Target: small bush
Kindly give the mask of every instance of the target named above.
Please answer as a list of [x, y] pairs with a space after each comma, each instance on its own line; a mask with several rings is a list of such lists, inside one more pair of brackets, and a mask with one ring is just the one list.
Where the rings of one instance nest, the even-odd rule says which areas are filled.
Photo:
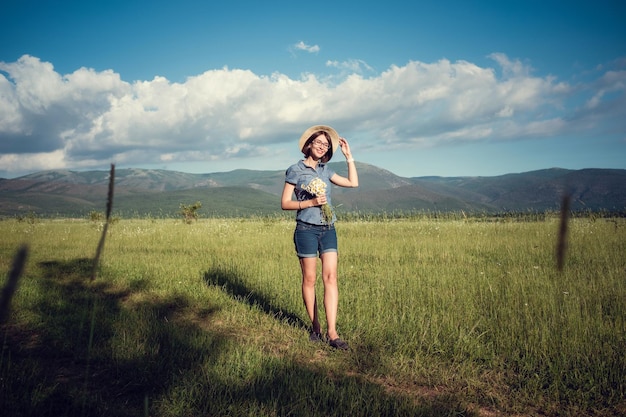
[[95, 222], [100, 222], [104, 221], [105, 217], [104, 213], [95, 210], [91, 210], [88, 216], [90, 221]]
[[198, 201], [191, 205], [180, 204], [180, 213], [183, 217], [185, 223], [190, 224], [194, 221], [197, 221], [199, 215], [197, 211], [202, 207], [202, 203]]

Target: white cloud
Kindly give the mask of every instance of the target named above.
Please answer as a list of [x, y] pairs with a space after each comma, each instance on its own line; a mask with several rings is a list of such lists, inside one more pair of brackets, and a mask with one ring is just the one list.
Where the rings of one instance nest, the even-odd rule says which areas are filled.
[[[410, 62], [403, 66], [392, 66], [383, 72], [364, 78], [361, 73], [374, 71], [362, 61], [328, 62], [326, 66], [339, 69], [340, 78], [320, 79], [310, 73], [297, 81], [279, 73], [267, 78], [246, 70], [215, 69], [188, 78], [184, 83], [174, 83], [162, 77], [130, 83], [121, 80], [119, 75], [111, 70], [99, 72], [84, 67], [65, 75], [57, 73], [51, 64], [27, 55], [12, 63], [0, 62], [0, 170], [6, 172], [59, 168], [102, 168], [113, 162], [136, 166], [149, 164], [254, 158], [272, 155], [270, 148], [293, 142], [303, 128], [314, 123], [327, 123], [362, 139], [358, 147], [375, 150], [379, 147], [399, 149], [453, 142], [552, 137], [569, 133], [575, 134], [598, 125], [605, 117], [624, 131], [625, 106], [610, 105], [625, 101], [626, 72], [612, 71], [603, 74], [590, 85], [574, 87], [550, 77], [533, 76], [530, 68], [501, 54], [492, 54], [497, 68], [482, 67], [467, 61]], [[312, 51], [316, 49], [301, 42], [300, 49]]]
[[350, 73], [356, 73], [360, 74], [364, 72], [372, 72], [375, 70], [364, 61], [360, 60], [353, 59], [351, 60], [341, 62], [337, 61], [327, 61], [326, 66], [331, 67], [337, 68], [343, 71]]
[[532, 71], [532, 68], [524, 64], [518, 60], [510, 60], [509, 57], [502, 53], [493, 53], [488, 56], [499, 64], [503, 72], [506, 77], [528, 77]]
[[66, 168], [70, 165], [75, 168], [78, 167], [76, 163], [68, 164], [69, 161], [65, 160], [65, 155], [64, 150], [60, 149], [55, 151], [38, 153], [24, 154], [17, 154], [13, 153], [5, 154], [0, 154], [0, 167], [3, 167], [3, 170], [10, 172], [25, 172], [45, 170], [60, 169]]
[[592, 97], [587, 100], [586, 107], [592, 109], [597, 107], [603, 103], [603, 98], [608, 95], [615, 94], [623, 94], [626, 90], [626, 71], [607, 71], [598, 81]]
[[317, 45], [309, 45], [302, 41], [301, 41], [293, 45], [293, 49], [305, 51], [311, 53], [317, 53], [320, 51], [320, 47]]

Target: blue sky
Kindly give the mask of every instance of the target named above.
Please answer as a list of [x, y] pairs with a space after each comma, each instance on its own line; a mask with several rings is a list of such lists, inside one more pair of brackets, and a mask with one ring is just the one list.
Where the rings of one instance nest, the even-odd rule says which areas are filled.
[[283, 170], [301, 157], [296, 145], [301, 132], [313, 124], [329, 124], [349, 140], [357, 162], [367, 162], [403, 176], [488, 176], [550, 168], [626, 168], [626, 24], [626, 2], [619, 0], [577, 1], [485, 1], [381, 2], [371, 4], [353, 1], [318, 2], [109, 1], [105, 2], [9, 0], [3, 4], [0, 20], [0, 177], [12, 177], [47, 169], [83, 170], [133, 167], [167, 169], [189, 172], [214, 172], [238, 169]]

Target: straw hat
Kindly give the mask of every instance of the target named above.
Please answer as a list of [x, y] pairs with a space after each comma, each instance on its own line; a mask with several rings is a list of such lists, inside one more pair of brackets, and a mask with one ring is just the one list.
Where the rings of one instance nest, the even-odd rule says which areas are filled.
[[319, 131], [323, 131], [328, 133], [331, 139], [332, 145], [333, 155], [339, 145], [339, 136], [337, 132], [331, 127], [324, 125], [316, 125], [307, 129], [302, 135], [299, 141], [299, 148], [301, 152], [306, 142], [312, 134]]

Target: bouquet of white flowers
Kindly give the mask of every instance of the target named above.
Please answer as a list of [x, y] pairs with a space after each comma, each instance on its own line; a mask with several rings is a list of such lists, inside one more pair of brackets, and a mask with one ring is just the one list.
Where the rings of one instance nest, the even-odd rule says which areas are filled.
[[[307, 185], [302, 188], [312, 195], [317, 196], [326, 194], [326, 190], [327, 186], [325, 182], [318, 177], [316, 177]], [[327, 224], [331, 222], [333, 217], [333, 212], [331, 207], [326, 203], [321, 206], [322, 214], [324, 219]]]

